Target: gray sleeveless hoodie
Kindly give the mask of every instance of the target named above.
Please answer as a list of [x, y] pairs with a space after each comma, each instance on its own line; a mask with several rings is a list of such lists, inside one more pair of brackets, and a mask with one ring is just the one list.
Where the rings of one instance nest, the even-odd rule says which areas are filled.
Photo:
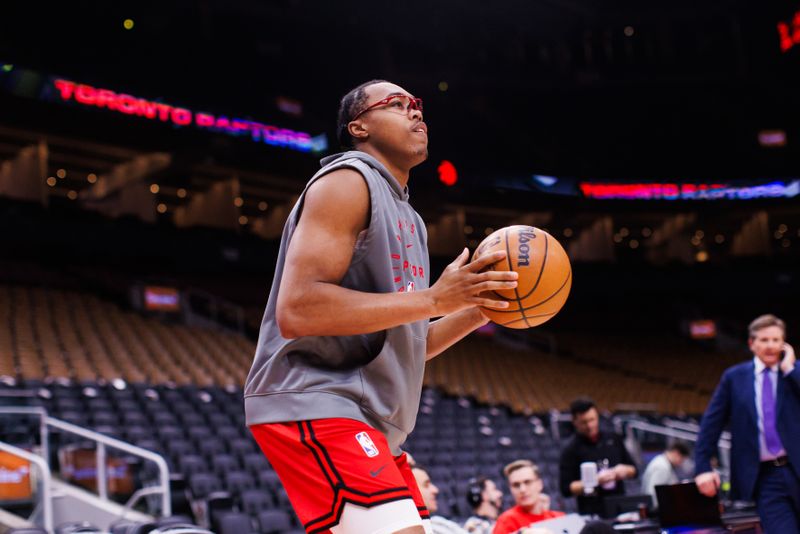
[[292, 339], [282, 338], [276, 321], [276, 305], [288, 247], [299, 219], [308, 187], [318, 179], [336, 169], [350, 168], [360, 172], [368, 186], [370, 197], [370, 219], [366, 234], [359, 236], [350, 265], [341, 282], [343, 287], [370, 293], [401, 292], [428, 288], [430, 276], [426, 229], [421, 218], [408, 203], [408, 193], [379, 161], [364, 152], [350, 151], [323, 158], [323, 168], [312, 178], [290, 214], [284, 228], [274, 279], [262, 323], [255, 356], [244, 390], [246, 421], [248, 425], [339, 417], [363, 421], [384, 433], [394, 454], [400, 454], [400, 446], [414, 427], [421, 390], [426, 356], [427, 320], [410, 323], [379, 332], [352, 336], [310, 336]]

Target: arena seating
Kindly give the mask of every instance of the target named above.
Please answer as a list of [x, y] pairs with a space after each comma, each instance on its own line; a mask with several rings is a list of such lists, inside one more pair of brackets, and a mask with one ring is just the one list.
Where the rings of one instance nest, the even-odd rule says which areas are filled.
[[[551, 355], [532, 349], [525, 350], [501, 348], [489, 340], [472, 339], [448, 349], [446, 354], [428, 363], [425, 381], [426, 385], [440, 388], [450, 394], [472, 396], [483, 403], [508, 405], [518, 413], [541, 413], [552, 409], [565, 410], [575, 397], [588, 395], [595, 399], [603, 409], [611, 410], [636, 404], [660, 413], [703, 413], [710, 394], [657, 379], [656, 373], [634, 375], [622, 363], [615, 369], [607, 367], [605, 360], [590, 361]], [[694, 364], [703, 369], [706, 377], [714, 374], [707, 368], [714, 367], [719, 378], [725, 362], [715, 361], [709, 364], [708, 359], [683, 358], [677, 361], [689, 370], [681, 370], [691, 376]], [[603, 343], [597, 343], [589, 354], [607, 355], [618, 354], [614, 345], [608, 345], [608, 350], [596, 349]], [[661, 365], [657, 357], [645, 359], [657, 366]], [[637, 354], [627, 353], [631, 360], [637, 361]], [[659, 352], [668, 362], [672, 361], [663, 352]], [[638, 361], [644, 355], [640, 351]]]
[[132, 383], [141, 382], [209, 385], [214, 384], [242, 384], [252, 359], [254, 344], [243, 337], [216, 330], [202, 329], [164, 323], [122, 310], [119, 306], [88, 294], [32, 287], [0, 285], [0, 351], [0, 375], [40, 379], [47, 377], [65, 377], [80, 381], [121, 378]]
[[[0, 375], [21, 376], [28, 378], [67, 377], [78, 381], [121, 378], [131, 383], [146, 382], [154, 384], [242, 385], [252, 359], [255, 344], [247, 338], [218, 330], [189, 327], [146, 318], [90, 294], [32, 287], [0, 285], [0, 321], [9, 327], [0, 329]], [[613, 410], [622, 405], [638, 404], [665, 413], [701, 413], [722, 370], [733, 362], [732, 356], [705, 353], [682, 342], [643, 337], [595, 335], [584, 333], [558, 338], [573, 357], [556, 356], [532, 349], [499, 349], [493, 341], [474, 338], [452, 347], [445, 356], [429, 362], [425, 383], [454, 395], [473, 396], [483, 403], [508, 405], [518, 413], [537, 413], [564, 408], [578, 395], [591, 395], [606, 409]]]
[[[300, 527], [278, 478], [245, 427], [241, 386], [255, 350], [251, 340], [217, 329], [196, 328], [141, 316], [92, 294], [19, 285], [0, 285], [0, 374], [9, 378], [2, 387], [38, 391], [35, 403], [46, 408], [52, 416], [120, 438], [164, 455], [185, 493], [176, 495], [176, 511], [194, 513], [197, 521], [221, 532], [289, 532]], [[441, 514], [459, 519], [469, 515], [464, 496], [468, 479], [479, 474], [493, 477], [509, 494], [500, 474], [503, 465], [518, 458], [529, 458], [538, 463], [556, 508], [572, 511], [574, 504], [558, 497], [558, 457], [561, 444], [549, 434], [546, 414], [551, 408], [563, 409], [574, 396], [589, 394], [610, 410], [626, 402], [646, 403], [665, 413], [702, 413], [708, 394], [652, 378], [661, 364], [651, 359], [652, 367], [636, 362], [636, 342], [623, 351], [603, 347], [604, 340], [576, 337], [568, 347], [571, 356], [507, 348], [490, 339], [471, 337], [429, 363], [417, 424], [405, 447], [425, 466], [440, 489]], [[690, 353], [678, 356], [682, 369], [675, 375], [699, 388], [725, 361], [710, 362]], [[32, 444], [35, 434], [33, 423], [0, 419], [0, 438], [16, 444]], [[140, 485], [155, 473], [134, 467]], [[652, 352], [662, 356], [677, 349], [667, 343]], [[623, 340], [608, 338], [607, 346], [625, 347]], [[686, 370], [696, 361], [697, 371]], [[603, 366], [591, 358], [603, 357]]]
[[[133, 384], [121, 390], [104, 383], [58, 385], [30, 379], [15, 387], [34, 387], [41, 391], [37, 403], [47, 409], [53, 416], [115, 436], [164, 455], [172, 471], [187, 481], [189, 501], [210, 511], [214, 500], [229, 502], [228, 508], [207, 514], [212, 526], [223, 532], [246, 519], [260, 532], [273, 532], [264, 526], [274, 524], [292, 528], [299, 527], [277, 476], [250, 436], [244, 424], [241, 390], [214, 386], [176, 386]], [[463, 488], [470, 477], [484, 473], [500, 482], [499, 472], [504, 464], [520, 457], [531, 458], [540, 464], [549, 490], [556, 495], [558, 444], [545, 432], [539, 420], [513, 415], [507, 408], [492, 408], [464, 398], [456, 398], [425, 388], [417, 428], [406, 445], [418, 462], [429, 467], [432, 478], [441, 490], [440, 502], [442, 514], [457, 517], [468, 516]], [[22, 445], [32, 444], [35, 435], [34, 423], [12, 423], [3, 419], [0, 425], [0, 438]], [[144, 481], [154, 474], [143, 468], [140, 475]], [[557, 497], [556, 506], [570, 508]]]

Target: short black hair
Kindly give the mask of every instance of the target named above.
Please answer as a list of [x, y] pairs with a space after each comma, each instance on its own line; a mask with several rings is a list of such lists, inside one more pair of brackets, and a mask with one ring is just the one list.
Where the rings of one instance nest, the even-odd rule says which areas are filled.
[[338, 111], [337, 130], [337, 139], [342, 149], [350, 149], [354, 148], [354, 138], [349, 134], [348, 125], [352, 119], [363, 107], [366, 101], [367, 97], [365, 89], [370, 86], [379, 83], [389, 83], [385, 80], [379, 79], [374, 79], [369, 81], [365, 82], [354, 88], [342, 97]]
[[582, 397], [574, 400], [570, 405], [570, 411], [573, 418], [577, 416], [585, 413], [591, 409], [596, 407], [595, 402], [590, 398], [586, 397]]
[[685, 443], [681, 442], [676, 442], [668, 447], [667, 451], [674, 451], [681, 455], [682, 457], [687, 458], [690, 456], [690, 452], [689, 448]]
[[468, 504], [473, 508], [477, 507], [481, 504], [482, 500], [481, 494], [486, 488], [487, 483], [489, 479], [486, 477], [482, 477], [478, 478], [473, 478], [468, 481], [467, 494], [466, 496]]

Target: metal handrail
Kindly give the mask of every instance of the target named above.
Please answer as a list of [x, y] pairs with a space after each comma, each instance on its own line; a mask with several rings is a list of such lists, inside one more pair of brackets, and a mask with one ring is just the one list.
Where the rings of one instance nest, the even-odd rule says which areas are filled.
[[[699, 433], [700, 429], [700, 425], [696, 423], [682, 421], [670, 419], [665, 419], [663, 422], [664, 425], [671, 428], [675, 428], [683, 430], [690, 432]], [[728, 440], [732, 439], [729, 431], [723, 431], [721, 434], [721, 438]]]
[[40, 422], [40, 433], [41, 455], [44, 458], [49, 462], [50, 457], [49, 456], [48, 432], [46, 420], [48, 413], [44, 408], [38, 407], [28, 407], [22, 406], [14, 407], [0, 406], [0, 414], [31, 415], [39, 416]]
[[79, 426], [49, 416], [44, 408], [38, 407], [0, 407], [0, 414], [22, 414], [37, 415], [41, 417], [42, 447], [44, 458], [49, 462], [49, 456], [44, 455], [48, 450], [49, 432], [48, 427], [52, 427], [97, 442], [96, 455], [98, 495], [103, 500], [108, 500], [107, 490], [106, 453], [106, 447], [111, 447], [155, 463], [159, 471], [159, 484], [152, 487], [158, 489], [162, 496], [162, 516], [171, 516], [171, 497], [169, 483], [169, 469], [166, 462], [162, 456], [147, 450], [97, 432], [85, 429]]
[[155, 453], [94, 431], [87, 430], [76, 425], [57, 419], [48, 416], [46, 419], [49, 426], [98, 442], [97, 450], [98, 486], [100, 497], [107, 501], [107, 489], [105, 467], [105, 445], [151, 461], [155, 463], [159, 470], [159, 486], [162, 493], [162, 516], [171, 516], [171, 504], [169, 482], [169, 469], [163, 457]]
[[[631, 434], [631, 429], [637, 429], [646, 432], [658, 434], [687, 441], [696, 442], [698, 438], [698, 434], [693, 432], [648, 423], [640, 421], [632, 421], [630, 420], [625, 422], [629, 437]], [[722, 449], [731, 449], [731, 440], [720, 437], [718, 444]]]
[[35, 465], [40, 469], [42, 478], [41, 482], [42, 490], [41, 498], [42, 496], [43, 518], [44, 528], [50, 533], [54, 533], [53, 516], [53, 507], [51, 491], [52, 485], [52, 475], [47, 461], [43, 458], [35, 454], [15, 446], [0, 441], [0, 450], [7, 452], [15, 456], [22, 458]]

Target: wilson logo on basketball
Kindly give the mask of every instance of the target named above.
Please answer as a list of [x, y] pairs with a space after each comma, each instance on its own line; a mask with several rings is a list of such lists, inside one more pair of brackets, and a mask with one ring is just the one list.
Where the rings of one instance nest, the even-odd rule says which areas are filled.
[[530, 245], [528, 244], [531, 240], [536, 238], [536, 234], [532, 230], [528, 230], [525, 226], [519, 231], [518, 238], [518, 248], [517, 267], [527, 266], [526, 267], [530, 265]]
[[486, 269], [516, 271], [519, 275], [517, 287], [512, 289], [500, 289], [482, 294], [486, 298], [505, 300], [510, 304], [507, 308], [501, 309], [482, 307], [482, 313], [495, 323], [508, 328], [528, 328], [540, 325], [556, 315], [565, 303], [570, 291], [572, 280], [572, 273], [568, 256], [560, 243], [545, 231], [531, 226], [516, 225], [499, 229], [487, 237], [478, 247], [473, 256], [473, 261], [483, 255], [498, 251], [507, 252], [507, 257]]

